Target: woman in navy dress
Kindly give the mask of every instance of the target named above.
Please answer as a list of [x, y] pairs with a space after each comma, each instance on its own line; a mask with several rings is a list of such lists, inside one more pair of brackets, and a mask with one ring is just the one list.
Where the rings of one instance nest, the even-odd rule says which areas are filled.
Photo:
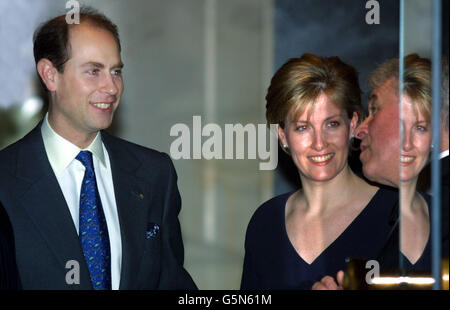
[[354, 68], [344, 63], [337, 57], [323, 58], [308, 53], [298, 58], [291, 59], [278, 70], [272, 79], [266, 98], [266, 117], [269, 124], [278, 124], [279, 140], [284, 150], [290, 155], [298, 170], [302, 185], [301, 189], [275, 197], [261, 205], [252, 217], [248, 226], [245, 243], [245, 253], [241, 289], [311, 289], [312, 285], [326, 275], [333, 275], [346, 267], [346, 257], [376, 259], [385, 244], [394, 223], [388, 220], [398, 199], [397, 191], [370, 185], [352, 171], [347, 162], [351, 139], [358, 123], [362, 118], [361, 94], [357, 73]]

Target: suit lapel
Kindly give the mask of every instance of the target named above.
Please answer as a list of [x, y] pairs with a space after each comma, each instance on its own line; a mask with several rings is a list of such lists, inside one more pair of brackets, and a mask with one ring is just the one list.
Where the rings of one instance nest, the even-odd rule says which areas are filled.
[[39, 124], [31, 133], [24, 138], [23, 143], [18, 155], [17, 190], [15, 194], [18, 199], [27, 212], [34, 223], [36, 228], [40, 233], [57, 259], [63, 271], [68, 260], [77, 260], [80, 264], [80, 285], [72, 286], [74, 288], [85, 289], [91, 289], [91, 284], [88, 269], [86, 265], [74, 223], [60, 187], [48, 160], [45, 150]]
[[139, 267], [145, 246], [145, 233], [148, 208], [144, 207], [148, 204], [149, 185], [145, 186], [145, 180], [141, 179], [137, 176], [141, 164], [137, 158], [131, 153], [115, 144], [114, 138], [103, 132], [102, 133], [102, 139], [107, 149], [111, 164], [115, 195], [119, 219], [122, 245], [122, 259], [120, 289], [131, 289], [136, 281], [139, 274]]

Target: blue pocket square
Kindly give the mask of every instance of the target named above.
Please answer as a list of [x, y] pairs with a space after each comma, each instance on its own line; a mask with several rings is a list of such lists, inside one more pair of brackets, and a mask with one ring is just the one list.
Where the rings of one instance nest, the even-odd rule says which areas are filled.
[[156, 237], [159, 232], [160, 228], [159, 225], [158, 225], [154, 223], [148, 223], [147, 227], [146, 238], [148, 239]]

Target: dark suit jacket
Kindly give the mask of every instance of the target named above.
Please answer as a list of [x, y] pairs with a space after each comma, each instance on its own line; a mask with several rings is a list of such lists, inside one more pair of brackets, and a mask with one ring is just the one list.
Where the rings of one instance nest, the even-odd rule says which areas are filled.
[[[110, 159], [121, 234], [122, 254], [120, 289], [197, 289], [190, 276], [183, 267], [184, 251], [178, 215], [181, 207], [181, 202], [177, 184], [176, 172], [168, 155], [124, 141], [102, 132], [102, 139], [108, 151]], [[0, 203], [6, 210], [10, 218], [15, 235], [17, 264], [23, 289], [92, 289], [89, 273], [74, 224], [60, 187], [51, 167], [46, 154], [39, 125], [19, 141], [0, 152]], [[66, 284], [66, 274], [72, 267], [66, 268], [66, 263], [71, 260], [79, 261], [80, 268], [80, 284]], [[152, 237], [146, 233], [156, 225], [161, 229]]]
[[12, 290], [20, 288], [19, 279], [15, 258], [14, 236], [9, 218], [4, 208], [0, 204], [0, 290]]

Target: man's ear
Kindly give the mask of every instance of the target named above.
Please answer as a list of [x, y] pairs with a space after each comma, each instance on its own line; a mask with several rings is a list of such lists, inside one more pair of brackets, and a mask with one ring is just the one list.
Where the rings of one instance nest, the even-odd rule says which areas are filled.
[[56, 76], [58, 71], [57, 70], [53, 65], [53, 63], [49, 60], [45, 58], [43, 58], [38, 61], [37, 66], [37, 71], [39, 75], [49, 91], [55, 91], [57, 87], [56, 80], [57, 76]]

